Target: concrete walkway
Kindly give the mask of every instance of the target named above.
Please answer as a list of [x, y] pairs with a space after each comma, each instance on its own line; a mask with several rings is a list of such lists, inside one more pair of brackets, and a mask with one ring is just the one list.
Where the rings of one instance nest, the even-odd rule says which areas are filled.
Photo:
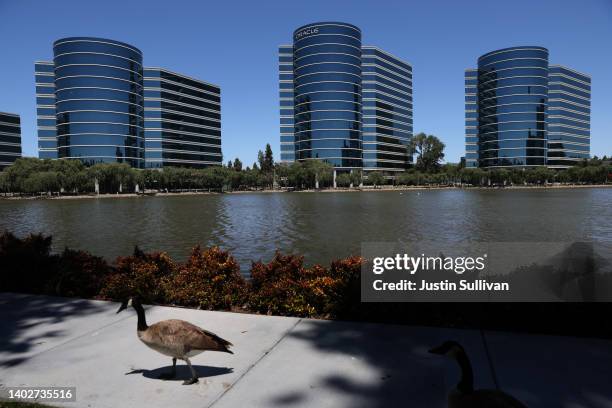
[[178, 379], [170, 381], [157, 380], [158, 375], [170, 369], [171, 360], [145, 347], [136, 337], [136, 316], [133, 310], [116, 315], [117, 303], [9, 294], [0, 294], [0, 387], [19, 386], [77, 386], [77, 403], [63, 403], [67, 407], [232, 407], [446, 407], [446, 394], [457, 382], [459, 373], [453, 362], [427, 354], [426, 349], [452, 338], [463, 344], [472, 359], [477, 388], [494, 388], [494, 374], [501, 388], [522, 400], [530, 407], [612, 407], [612, 342], [599, 340], [401, 326], [338, 322], [203, 311], [164, 307], [147, 308], [148, 323], [170, 318], [184, 319], [212, 331], [234, 343], [234, 355], [210, 352], [194, 357], [193, 363], [200, 377], [198, 385], [184, 386], [180, 383], [189, 376], [188, 368], [179, 362]]

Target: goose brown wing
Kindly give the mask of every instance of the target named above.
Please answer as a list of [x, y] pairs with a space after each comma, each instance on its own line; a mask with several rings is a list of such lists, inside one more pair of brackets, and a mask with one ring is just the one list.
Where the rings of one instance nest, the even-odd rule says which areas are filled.
[[180, 344], [184, 346], [187, 352], [191, 350], [207, 350], [233, 353], [227, 348], [233, 344], [213, 333], [185, 321], [172, 319], [163, 321], [156, 323], [149, 327], [149, 331], [162, 342], [167, 345], [176, 344]]

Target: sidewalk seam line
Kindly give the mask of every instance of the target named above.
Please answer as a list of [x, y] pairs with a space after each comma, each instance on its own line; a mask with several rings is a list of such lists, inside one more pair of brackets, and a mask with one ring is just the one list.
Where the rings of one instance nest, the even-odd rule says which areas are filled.
[[287, 335], [294, 330], [297, 325], [302, 322], [302, 318], [299, 318], [290, 328], [285, 331], [279, 339], [275, 342], [252, 364], [233, 382], [229, 388], [225, 390], [206, 407], [211, 408], [219, 401], [231, 390], [235, 387], [237, 383], [241, 381], [247, 374], [276, 348], [281, 341], [286, 338]]

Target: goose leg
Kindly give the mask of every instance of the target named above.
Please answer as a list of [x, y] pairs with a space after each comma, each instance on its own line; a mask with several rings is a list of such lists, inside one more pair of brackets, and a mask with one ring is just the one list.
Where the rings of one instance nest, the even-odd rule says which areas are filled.
[[190, 360], [186, 357], [185, 356], [184, 360], [188, 365], [192, 374], [192, 378], [183, 382], [183, 385], [190, 385], [198, 382], [198, 378], [196, 373], [190, 362]]
[[173, 363], [172, 371], [169, 373], [163, 373], [158, 377], [161, 379], [167, 380], [172, 379], [176, 377], [176, 363], [177, 359], [175, 358], [172, 359]]

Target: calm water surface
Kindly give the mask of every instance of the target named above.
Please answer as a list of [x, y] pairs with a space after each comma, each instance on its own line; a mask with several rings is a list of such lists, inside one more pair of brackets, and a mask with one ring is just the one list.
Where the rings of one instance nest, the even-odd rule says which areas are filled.
[[195, 244], [218, 245], [235, 255], [244, 269], [248, 269], [251, 260], [270, 260], [276, 249], [305, 255], [307, 263], [327, 263], [332, 259], [359, 253], [363, 241], [404, 242], [414, 240], [453, 242], [468, 240], [479, 241], [547, 241], [612, 240], [612, 189], [600, 188], [579, 189], [517, 190], [496, 191], [478, 190], [465, 191], [454, 190], [342, 193], [277, 193], [243, 194], [67, 200], [0, 200], [0, 230], [8, 230], [20, 236], [35, 232], [53, 235], [55, 251], [65, 246], [86, 250], [113, 260], [116, 256], [130, 254], [136, 244], [145, 250], [163, 250], [178, 259], [184, 259]]

